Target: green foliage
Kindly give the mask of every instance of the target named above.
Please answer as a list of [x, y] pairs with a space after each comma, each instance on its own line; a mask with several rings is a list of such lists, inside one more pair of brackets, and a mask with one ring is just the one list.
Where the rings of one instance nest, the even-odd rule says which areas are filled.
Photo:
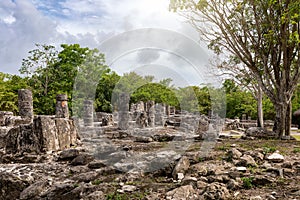
[[273, 153], [277, 150], [276, 147], [272, 146], [266, 146], [266, 144], [263, 148], [263, 152], [264, 154]]
[[300, 153], [300, 147], [296, 147], [293, 149], [293, 153]]
[[113, 72], [104, 73], [101, 77], [98, 85], [97, 85], [95, 101], [95, 110], [98, 112], [107, 112], [111, 113], [113, 111], [112, 109], [113, 107], [112, 102], [112, 98], [113, 92], [117, 83], [118, 83], [121, 77], [119, 75], [112, 71]]
[[102, 181], [98, 179], [97, 179], [93, 181], [92, 180], [92, 185], [98, 185], [102, 183]]
[[14, 113], [15, 114], [17, 114], [18, 110], [18, 90], [20, 89], [24, 89], [28, 88], [27, 84], [27, 80], [16, 75], [11, 75], [0, 72], [0, 110], [3, 111], [10, 111]]
[[254, 178], [252, 177], [242, 177], [241, 179], [243, 183], [243, 187], [246, 189], [250, 189], [254, 186], [253, 183], [252, 184]]
[[[69, 99], [69, 107], [72, 108], [71, 104], [74, 95], [76, 101], [74, 104], [75, 111], [80, 110], [80, 102], [84, 98], [90, 98], [95, 96], [94, 92], [96, 88], [101, 75], [107, 71], [108, 67], [104, 65], [104, 55], [100, 53], [97, 49], [82, 48], [77, 44], [68, 45], [64, 44], [61, 45], [62, 49], [59, 53], [54, 46], [48, 45], [41, 45], [37, 44], [35, 49], [29, 52], [28, 58], [23, 60], [22, 66], [19, 73], [27, 75], [29, 85], [33, 91], [34, 99], [34, 109], [36, 114], [45, 114], [50, 115], [54, 114], [55, 105], [55, 99], [57, 94], [67, 94]], [[76, 90], [75, 94], [72, 93]]]

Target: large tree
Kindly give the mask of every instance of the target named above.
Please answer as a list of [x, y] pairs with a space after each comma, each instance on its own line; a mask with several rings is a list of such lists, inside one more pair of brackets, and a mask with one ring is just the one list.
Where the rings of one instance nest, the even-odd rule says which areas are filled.
[[109, 69], [104, 63], [105, 63], [104, 55], [96, 49], [91, 49], [84, 47], [82, 47], [78, 44], [61, 44], [62, 50], [58, 51], [54, 46], [37, 44], [35, 49], [29, 52], [28, 58], [24, 59], [20, 71], [23, 74], [27, 75], [29, 79], [29, 85], [33, 91], [34, 99], [34, 106], [36, 114], [47, 114], [49, 115], [54, 114], [54, 108], [55, 99], [57, 94], [67, 94], [69, 99], [71, 111], [73, 107], [71, 105], [74, 94], [77, 101], [85, 98], [91, 98], [91, 96], [95, 96], [96, 87], [101, 75]]
[[202, 38], [209, 42], [209, 47], [217, 53], [226, 53], [229, 60], [233, 58], [239, 62], [243, 63], [252, 74], [265, 94], [269, 97], [273, 104], [276, 112], [275, 122], [273, 130], [277, 133], [279, 137], [290, 134], [291, 116], [291, 99], [295, 90], [300, 77], [300, 17], [299, 13], [300, 9], [300, 5], [298, 0], [202, 0], [198, 1], [190, 0], [171, 0], [171, 8], [175, 10], [179, 8], [184, 9], [184, 15], [189, 18], [190, 22], [199, 32]]

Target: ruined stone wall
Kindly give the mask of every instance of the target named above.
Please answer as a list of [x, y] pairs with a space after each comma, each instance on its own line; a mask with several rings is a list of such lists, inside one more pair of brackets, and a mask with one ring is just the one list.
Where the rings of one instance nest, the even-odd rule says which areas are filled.
[[34, 152], [38, 153], [48, 151], [54, 151], [66, 149], [77, 144], [79, 136], [76, 126], [73, 120], [69, 118], [67, 95], [57, 95], [56, 112], [56, 116], [33, 116], [32, 92], [28, 90], [21, 90], [18, 92], [19, 98], [19, 110], [20, 116], [15, 116], [10, 112], [0, 112], [0, 148], [4, 148], [7, 153], [14, 153]]

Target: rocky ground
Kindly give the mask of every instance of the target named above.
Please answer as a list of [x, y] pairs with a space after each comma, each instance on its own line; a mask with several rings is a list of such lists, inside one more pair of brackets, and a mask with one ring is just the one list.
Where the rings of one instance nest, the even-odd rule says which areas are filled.
[[84, 139], [82, 145], [62, 152], [48, 152], [42, 155], [27, 154], [17, 155], [9, 155], [2, 152], [0, 158], [0, 200], [23, 199], [68, 200], [129, 199], [172, 199], [176, 200], [193, 199], [250, 199], [254, 200], [267, 199], [300, 199], [300, 141], [265, 140], [221, 139], [208, 141], [184, 139], [172, 135], [174, 129], [165, 129], [152, 136], [134, 137], [126, 133], [113, 134], [105, 139], [101, 138], [90, 140]]

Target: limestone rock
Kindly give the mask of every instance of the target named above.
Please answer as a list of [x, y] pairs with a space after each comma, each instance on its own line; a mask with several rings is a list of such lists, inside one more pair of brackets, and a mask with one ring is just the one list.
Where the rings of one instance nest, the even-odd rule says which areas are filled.
[[191, 185], [184, 185], [186, 186], [182, 186], [171, 191], [167, 192], [166, 197], [167, 195], [166, 199], [173, 200], [187, 200], [198, 199], [197, 193], [193, 188]]
[[206, 187], [203, 194], [202, 194], [205, 199], [210, 200], [214, 200], [216, 199], [221, 200], [225, 200], [230, 199], [230, 194], [228, 190], [224, 184], [215, 182], [211, 184]]
[[69, 200], [80, 199], [80, 190], [76, 190], [74, 184], [63, 183], [59, 183], [55, 185], [42, 195], [41, 197], [45, 199], [66, 200]]
[[81, 154], [79, 155], [72, 160], [70, 164], [74, 166], [79, 165], [85, 165], [92, 161], [94, 159], [93, 156], [86, 154]]
[[31, 185], [21, 192], [20, 196], [20, 200], [31, 200], [38, 199], [38, 197], [47, 186], [48, 185], [48, 181], [42, 180], [43, 181], [39, 181]]
[[93, 169], [97, 169], [105, 167], [106, 165], [101, 161], [95, 160], [97, 161], [93, 161], [88, 164], [88, 168]]
[[59, 155], [59, 160], [72, 160], [79, 155], [79, 151], [76, 149], [66, 149], [68, 150], [63, 150]]
[[230, 149], [227, 153], [227, 157], [229, 158], [238, 159], [242, 156], [242, 153], [238, 150], [235, 148]]
[[246, 167], [249, 166], [253, 166], [253, 167], [257, 166], [257, 165], [254, 159], [249, 155], [243, 155], [240, 159], [240, 160], [237, 164], [238, 166], [242, 166]]
[[187, 157], [183, 156], [176, 165], [172, 173], [173, 178], [175, 179], [179, 178], [177, 177], [178, 173], [182, 173], [184, 174], [188, 169], [190, 165], [189, 159]]
[[34, 129], [37, 134], [41, 135], [42, 141], [42, 149], [46, 151], [51, 150], [56, 151], [60, 149], [58, 136], [57, 134], [57, 130], [55, 122], [50, 116], [36, 116], [34, 119]]
[[103, 192], [101, 191], [96, 191], [90, 194], [85, 197], [82, 198], [82, 200], [98, 200], [105, 199], [105, 196]]
[[265, 129], [260, 127], [251, 127], [247, 129], [245, 133], [246, 135], [247, 136], [251, 136], [249, 137], [254, 136], [263, 135], [265, 133]]
[[7, 200], [18, 199], [22, 191], [29, 185], [27, 181], [21, 180], [13, 174], [1, 173], [0, 176], [0, 189], [1, 187], [0, 194], [0, 199], [3, 200]]
[[28, 124], [26, 125], [20, 125], [10, 129], [5, 138], [5, 142], [6, 144], [5, 149], [7, 153], [28, 152], [35, 152], [39, 153], [41, 148], [41, 145], [40, 136], [33, 132], [33, 126], [32, 124]]
[[152, 142], [153, 142], [153, 139], [150, 137], [144, 137], [140, 136], [135, 138], [135, 142], [147, 143]]
[[283, 162], [284, 160], [284, 156], [283, 156], [280, 154], [276, 152], [267, 157], [268, 160], [272, 162]]

